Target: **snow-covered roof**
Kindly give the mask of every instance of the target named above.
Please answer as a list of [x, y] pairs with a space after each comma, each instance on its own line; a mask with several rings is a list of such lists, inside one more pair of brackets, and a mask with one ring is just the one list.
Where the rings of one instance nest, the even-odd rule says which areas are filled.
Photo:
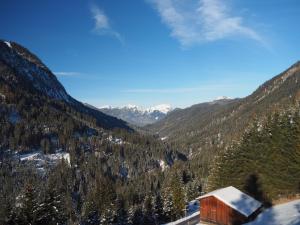
[[198, 197], [198, 199], [202, 199], [211, 196], [213, 196], [218, 199], [225, 203], [227, 205], [239, 212], [247, 217], [249, 216], [259, 208], [262, 204], [258, 201], [248, 195], [244, 193], [232, 186], [231, 186], [224, 188], [213, 191], [202, 196]]

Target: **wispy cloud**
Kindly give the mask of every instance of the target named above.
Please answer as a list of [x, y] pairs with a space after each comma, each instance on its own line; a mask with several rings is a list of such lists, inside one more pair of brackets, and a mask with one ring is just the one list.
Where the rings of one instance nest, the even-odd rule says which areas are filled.
[[113, 29], [112, 27], [109, 19], [102, 9], [100, 9], [97, 5], [93, 4], [90, 7], [91, 14], [94, 21], [94, 25], [93, 32], [97, 34], [102, 36], [103, 35], [110, 36], [115, 38], [121, 42], [123, 45], [124, 41], [123, 38], [120, 34], [120, 33]]
[[146, 88], [138, 89], [130, 89], [122, 90], [123, 93], [163, 93], [161, 94], [166, 93], [164, 94], [171, 93], [169, 94], [178, 93], [190, 93], [194, 92], [211, 91], [219, 91], [220, 89], [225, 90], [230, 90], [234, 88], [241, 88], [245, 86], [246, 85], [238, 84], [225, 84], [215, 85], [211, 84], [213, 85], [205, 85], [197, 87], [192, 87], [172, 88], [166, 88], [150, 89]]
[[82, 73], [76, 72], [70, 72], [63, 71], [59, 72], [54, 72], [55, 75], [60, 76], [71, 76], [69, 77], [73, 76], [77, 76], [82, 75]]
[[171, 30], [171, 36], [177, 39], [184, 47], [206, 42], [210, 42], [235, 36], [242, 36], [256, 41], [262, 44], [265, 44], [261, 35], [255, 30], [245, 25], [243, 17], [234, 16], [228, 5], [228, 1], [220, 0], [189, 0], [185, 1], [175, 0], [148, 0], [154, 5], [162, 20]]

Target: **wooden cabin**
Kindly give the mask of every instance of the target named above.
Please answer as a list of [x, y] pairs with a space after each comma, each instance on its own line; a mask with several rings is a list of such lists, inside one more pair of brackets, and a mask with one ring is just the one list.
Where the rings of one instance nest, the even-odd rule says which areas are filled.
[[199, 197], [198, 199], [200, 202], [200, 221], [205, 223], [224, 225], [231, 225], [242, 224], [252, 220], [257, 215], [262, 204], [253, 198], [237, 189], [231, 186], [230, 187], [222, 188]]

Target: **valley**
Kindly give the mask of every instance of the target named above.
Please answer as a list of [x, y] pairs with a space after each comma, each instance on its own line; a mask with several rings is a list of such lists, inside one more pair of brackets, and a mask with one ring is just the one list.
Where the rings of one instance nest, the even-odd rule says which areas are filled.
[[[208, 191], [232, 185], [246, 191], [248, 182], [255, 178], [261, 193], [258, 199], [266, 204], [283, 197], [299, 194], [300, 160], [300, 122], [299, 93], [300, 63], [298, 62], [272, 79], [263, 84], [249, 96], [235, 99], [223, 98], [182, 109], [171, 110], [169, 104], [143, 110], [135, 106], [119, 108], [108, 107], [100, 109], [80, 102], [70, 96], [51, 71], [38, 57], [17, 43], [0, 41], [0, 120], [1, 124], [0, 137], [0, 205], [5, 206], [0, 209], [0, 224], [47, 224], [48, 217], [54, 218], [58, 224], [158, 224], [177, 220], [184, 216], [183, 209], [186, 203]], [[61, 209], [52, 212], [51, 207]]]

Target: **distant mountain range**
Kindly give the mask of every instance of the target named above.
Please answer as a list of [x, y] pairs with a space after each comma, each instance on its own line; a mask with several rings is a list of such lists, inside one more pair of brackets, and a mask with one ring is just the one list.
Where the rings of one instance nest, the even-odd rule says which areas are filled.
[[168, 113], [172, 111], [172, 107], [170, 105], [166, 104], [162, 104], [147, 108], [143, 108], [139, 106], [133, 105], [129, 105], [122, 107], [117, 107], [105, 106], [100, 108], [99, 110], [104, 113], [118, 118], [123, 120], [133, 125], [139, 126], [143, 126], [155, 123], [155, 122], [159, 121], [165, 117]]

